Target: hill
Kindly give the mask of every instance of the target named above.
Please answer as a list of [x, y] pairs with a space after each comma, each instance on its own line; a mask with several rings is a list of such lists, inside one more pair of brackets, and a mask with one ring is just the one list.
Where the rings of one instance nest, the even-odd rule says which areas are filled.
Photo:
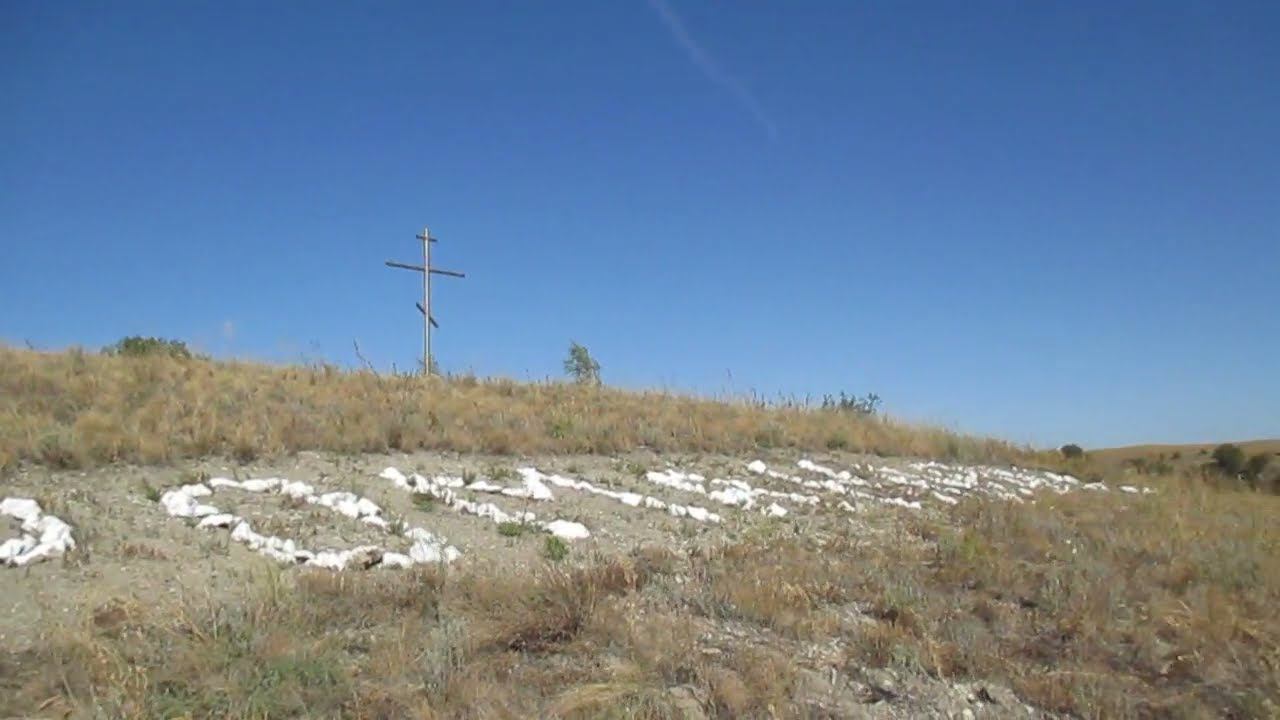
[[880, 416], [737, 399], [722, 400], [558, 382], [529, 383], [461, 376], [382, 375], [366, 370], [345, 371], [332, 366], [283, 366], [160, 355], [133, 357], [72, 351], [51, 353], [0, 347], [0, 416], [10, 419], [0, 427], [0, 467], [24, 461], [68, 468], [86, 468], [119, 461], [156, 463], [221, 454], [245, 459], [309, 450], [355, 453], [425, 450], [501, 454], [540, 453], [615, 453], [641, 448], [662, 452], [737, 452], [781, 448], [861, 452], [975, 462], [1056, 463], [1056, 452], [1041, 453], [1003, 441], [961, 435], [932, 427], [902, 424]]
[[1014, 445], [847, 412], [556, 383], [378, 375], [323, 366], [273, 366], [168, 356], [129, 357], [0, 349], [0, 532], [0, 669], [0, 717], [449, 718], [842, 718], [1275, 717], [1280, 712], [1276, 649], [1280, 644], [1280, 498], [1147, 467], [1107, 468], [1089, 456], [1070, 463]]
[[[1213, 451], [1220, 443], [1191, 443], [1189, 444], [1150, 444], [1098, 449], [1088, 451], [1089, 456], [1098, 466], [1109, 469], [1139, 460], [1151, 461], [1162, 460], [1180, 468], [1191, 468], [1208, 462]], [[1240, 447], [1247, 455], [1264, 454], [1280, 455], [1280, 439], [1264, 439], [1230, 443]]]

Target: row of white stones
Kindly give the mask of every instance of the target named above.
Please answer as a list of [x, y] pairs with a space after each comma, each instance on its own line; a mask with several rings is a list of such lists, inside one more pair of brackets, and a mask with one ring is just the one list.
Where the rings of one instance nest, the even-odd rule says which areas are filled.
[[21, 534], [0, 544], [0, 563], [11, 566], [24, 566], [33, 562], [61, 555], [76, 545], [69, 525], [55, 516], [44, 513], [36, 500], [23, 498], [4, 498], [0, 503], [0, 514], [15, 518], [21, 522]]
[[345, 550], [328, 550], [314, 551], [300, 548], [294, 540], [259, 534], [244, 519], [197, 500], [211, 495], [218, 489], [235, 489], [255, 493], [274, 493], [331, 509], [338, 513], [390, 532], [391, 524], [382, 514], [381, 508], [371, 501], [348, 492], [317, 494], [310, 484], [275, 478], [255, 479], [240, 481], [215, 477], [206, 483], [188, 484], [162, 493], [160, 502], [172, 517], [198, 518], [197, 527], [231, 529], [231, 539], [245, 544], [251, 549], [281, 562], [341, 570], [349, 566], [366, 567], [407, 568], [415, 564], [451, 562], [462, 554], [455, 548], [423, 528], [410, 528], [403, 533], [412, 543], [407, 554], [386, 551], [377, 546], [361, 546]]
[[543, 484], [549, 483], [558, 487], [608, 497], [628, 506], [663, 510], [675, 517], [692, 519], [699, 522], [721, 523], [721, 516], [702, 507], [671, 503], [649, 496], [627, 491], [616, 491], [596, 486], [587, 481], [569, 478], [555, 474], [547, 475], [534, 468], [526, 467], [517, 469], [527, 484], [531, 479]]
[[788, 510], [776, 502], [771, 502], [767, 505], [762, 504], [762, 498], [782, 499], [812, 506], [820, 501], [816, 496], [793, 493], [787, 493], [754, 487], [741, 480], [712, 479], [709, 484], [718, 489], [708, 490], [704, 483], [708, 480], [702, 475], [669, 468], [662, 471], [648, 471], [643, 478], [651, 484], [706, 496], [709, 499], [722, 505], [750, 510], [758, 507], [761, 513], [770, 517], [782, 517], [788, 515]]
[[[803, 459], [796, 464], [800, 469], [822, 477], [816, 480], [769, 469], [763, 461], [756, 460], [746, 465], [749, 472], [813, 489], [820, 489], [832, 493], [915, 509], [922, 508], [921, 500], [930, 497], [946, 504], [957, 504], [960, 498], [973, 493], [982, 493], [1004, 500], [1019, 502], [1045, 489], [1062, 494], [1075, 490], [1110, 491], [1109, 487], [1102, 482], [1084, 483], [1069, 475], [1051, 472], [989, 466], [960, 466], [931, 461], [909, 463], [906, 472], [895, 467], [871, 465], [863, 466], [859, 470], [867, 479], [856, 476], [847, 470], [840, 471]], [[1135, 494], [1153, 493], [1152, 489], [1123, 485], [1118, 488], [1123, 492]], [[872, 489], [900, 493], [909, 497], [873, 494]]]
[[[440, 501], [456, 512], [491, 519], [495, 524], [516, 523], [535, 527], [565, 540], [576, 540], [588, 538], [590, 531], [581, 523], [559, 519], [548, 522], [538, 520], [536, 514], [529, 512], [508, 513], [492, 503], [478, 503], [462, 497], [455, 490], [467, 488], [467, 484], [461, 477], [449, 476], [426, 477], [416, 473], [408, 477], [395, 467], [388, 467], [379, 474], [381, 478], [391, 481], [397, 488], [413, 493], [424, 494]], [[470, 488], [481, 491], [548, 500], [554, 497], [538, 477], [525, 477], [523, 488], [506, 488], [481, 481], [480, 486]]]

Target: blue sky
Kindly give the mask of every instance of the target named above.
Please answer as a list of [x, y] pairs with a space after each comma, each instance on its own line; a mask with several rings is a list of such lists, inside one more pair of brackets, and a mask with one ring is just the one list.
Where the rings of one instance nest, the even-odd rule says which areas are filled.
[[436, 356], [446, 370], [535, 378], [557, 375], [571, 338], [589, 346], [612, 384], [719, 393], [879, 392], [894, 415], [1048, 446], [1280, 437], [1280, 5], [1271, 2], [712, 2], [708, 0], [404, 3], [232, 2], [8, 2], [0, 5], [0, 339], [47, 348], [103, 345], [129, 333], [179, 337], [217, 355], [354, 364], [353, 339], [379, 368], [412, 366], [420, 349], [415, 277], [381, 262], [419, 257], [414, 234], [427, 223], [439, 238], [435, 263], [469, 275], [436, 283]]

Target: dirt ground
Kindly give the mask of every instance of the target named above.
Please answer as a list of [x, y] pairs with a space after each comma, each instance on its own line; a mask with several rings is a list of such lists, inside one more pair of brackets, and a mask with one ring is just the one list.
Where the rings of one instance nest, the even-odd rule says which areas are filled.
[[[0, 644], [15, 651], [39, 642], [42, 634], [62, 622], [74, 622], [105, 602], [122, 598], [152, 606], [166, 600], [189, 599], [220, 603], [241, 596], [250, 579], [259, 574], [290, 570], [231, 539], [227, 529], [198, 528], [194, 519], [170, 517], [156, 499], [158, 492], [209, 477], [250, 478], [281, 477], [314, 485], [316, 493], [348, 491], [373, 500], [385, 516], [404, 526], [424, 528], [461, 550], [460, 562], [502, 569], [543, 562], [548, 535], [532, 529], [508, 536], [491, 519], [460, 513], [440, 501], [430, 502], [399, 488], [378, 474], [394, 466], [405, 473], [487, 479], [510, 488], [520, 486], [519, 466], [585, 480], [601, 488], [634, 492], [670, 503], [701, 506], [723, 517], [722, 523], [700, 522], [656, 508], [632, 507], [610, 498], [553, 486], [554, 501], [533, 500], [462, 490], [460, 496], [494, 504], [507, 513], [533, 512], [539, 521], [580, 521], [591, 532], [590, 538], [569, 542], [571, 557], [628, 551], [643, 545], [660, 545], [681, 552], [754, 533], [815, 533], [832, 523], [862, 525], [869, 534], [889, 525], [902, 509], [861, 501], [854, 511], [835, 508], [836, 497], [747, 470], [747, 463], [759, 459], [787, 474], [823, 480], [822, 474], [796, 470], [798, 455], [775, 454], [764, 458], [700, 455], [658, 456], [647, 452], [611, 458], [600, 456], [488, 457], [455, 454], [336, 455], [307, 452], [288, 459], [246, 463], [214, 459], [173, 467], [120, 466], [86, 472], [57, 472], [41, 468], [24, 469], [0, 484], [0, 496], [36, 498], [46, 510], [74, 526], [76, 549], [66, 556], [22, 568], [0, 568]], [[258, 532], [297, 539], [301, 545], [315, 550], [378, 544], [388, 551], [407, 552], [409, 539], [325, 509], [276, 495], [221, 489], [202, 500], [249, 520]], [[1026, 709], [1013, 698], [993, 715], [993, 706], [984, 706], [972, 698], [1008, 692], [922, 678], [901, 677], [883, 670], [876, 686], [918, 699], [916, 704], [883, 705], [876, 711], [864, 700], [846, 696], [831, 701], [846, 709], [833, 717], [972, 716], [970, 707], [989, 707], [982, 717], [1027, 717]], [[748, 510], [717, 503], [707, 495], [654, 484], [644, 473], [673, 468], [706, 476], [703, 483], [710, 491], [712, 478], [737, 479], [765, 489], [820, 496], [821, 502], [813, 505], [770, 497]], [[874, 462], [883, 467], [895, 466], [895, 461], [836, 453], [810, 458], [837, 470]], [[771, 517], [760, 510], [775, 500], [789, 511], [784, 517]], [[819, 674], [809, 679], [818, 692], [836, 693]], [[750, 630], [726, 626], [717, 631], [727, 639]], [[822, 646], [791, 647], [797, 653], [822, 654]], [[397, 572], [397, 569], [370, 569], [368, 572]]]

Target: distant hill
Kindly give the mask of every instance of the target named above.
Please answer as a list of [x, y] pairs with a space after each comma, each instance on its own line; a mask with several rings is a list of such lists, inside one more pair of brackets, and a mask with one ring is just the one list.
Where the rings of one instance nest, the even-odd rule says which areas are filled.
[[[1117, 464], [1140, 458], [1153, 459], [1163, 456], [1167, 459], [1173, 459], [1175, 455], [1185, 461], [1199, 459], [1206, 459], [1220, 443], [1150, 444], [1088, 450], [1088, 454], [1096, 461], [1106, 464]], [[1243, 441], [1231, 443], [1240, 447], [1249, 455], [1266, 452], [1280, 455], [1280, 438]]]

